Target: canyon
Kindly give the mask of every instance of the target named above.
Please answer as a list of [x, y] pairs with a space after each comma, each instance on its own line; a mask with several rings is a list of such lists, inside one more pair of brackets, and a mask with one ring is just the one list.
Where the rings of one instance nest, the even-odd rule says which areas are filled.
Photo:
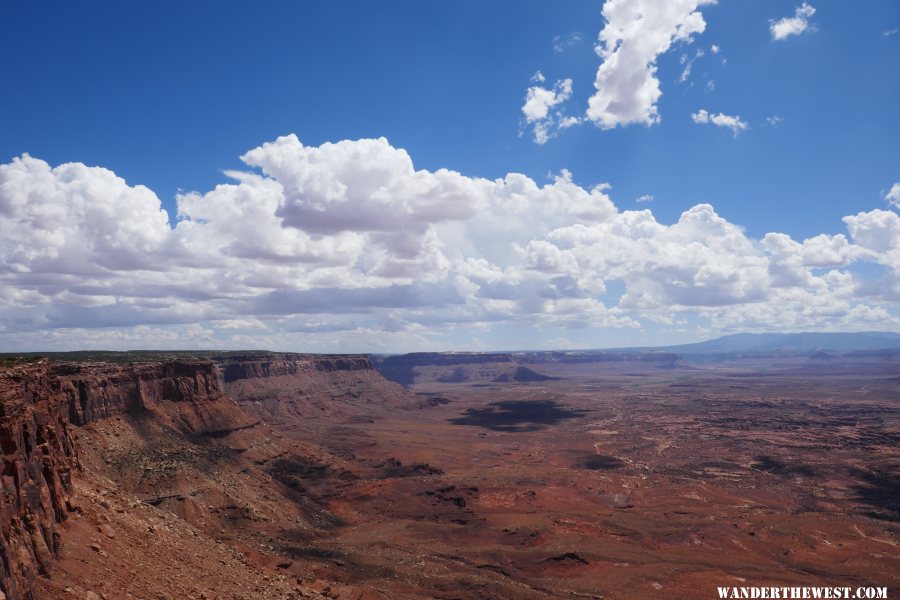
[[[325, 450], [287, 439], [269, 425], [328, 410], [330, 415], [364, 418], [375, 406], [413, 404], [416, 399], [399, 386], [381, 379], [366, 357], [257, 354], [197, 357], [153, 352], [139, 357], [115, 354], [77, 361], [12, 361], [0, 372], [0, 439], [4, 455], [0, 592], [8, 598], [70, 597], [96, 593], [84, 587], [116, 589], [108, 597], [146, 597], [160, 574], [174, 571], [186, 556], [164, 556], [176, 548], [194, 548], [199, 559], [204, 541], [222, 555], [221, 532], [232, 531], [231, 542], [255, 546], [264, 529], [311, 528], [325, 511], [272, 478], [278, 464], [308, 463]], [[239, 588], [254, 580], [256, 597], [287, 597], [297, 585], [268, 577], [261, 563], [244, 564], [247, 575], [234, 572], [234, 555], [226, 551], [224, 559], [200, 560], [183, 578], [203, 587], [203, 573], [212, 578], [205, 587], [217, 591], [230, 580]], [[172, 597], [197, 597], [203, 590], [176, 587], [159, 593]], [[164, 537], [160, 544], [144, 544], [150, 531], [153, 538]], [[298, 597], [319, 595], [301, 587]], [[219, 561], [228, 566], [229, 576], [222, 576]], [[162, 560], [156, 572], [146, 566]], [[148, 570], [146, 581], [134, 574]]]
[[898, 479], [900, 352], [764, 355], [696, 360], [671, 352], [426, 353], [396, 356], [320, 355], [261, 352], [177, 352], [89, 353], [9, 357], [0, 368], [0, 444], [4, 453], [0, 597], [13, 599], [214, 598], [552, 598], [713, 597], [716, 585], [847, 585], [900, 586]]

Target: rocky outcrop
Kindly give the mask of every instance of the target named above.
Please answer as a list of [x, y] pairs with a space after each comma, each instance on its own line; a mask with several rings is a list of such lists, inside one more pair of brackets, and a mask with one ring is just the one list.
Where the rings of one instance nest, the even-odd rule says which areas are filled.
[[537, 372], [525, 367], [519, 366], [507, 372], [502, 373], [493, 380], [496, 382], [540, 382], [557, 380], [558, 378], [545, 375]]
[[61, 381], [45, 363], [13, 366], [0, 372], [0, 446], [3, 452], [2, 495], [0, 499], [0, 562], [0, 589], [7, 598], [31, 598], [32, 583], [36, 576], [49, 572], [51, 559], [59, 544], [57, 525], [64, 520], [71, 509], [72, 482], [71, 473], [78, 465], [75, 446], [70, 430], [68, 407]]
[[293, 427], [303, 425], [324, 414], [348, 418], [363, 418], [370, 413], [385, 407], [408, 408], [418, 405], [419, 401], [400, 386], [385, 379], [373, 366], [368, 357], [361, 355], [312, 355], [265, 353], [266, 354], [233, 355], [217, 358], [227, 394], [246, 410], [269, 423]]
[[[156, 356], [103, 353], [103, 360], [8, 362], [0, 368], [0, 446], [3, 452], [2, 493], [0, 500], [0, 598], [31, 600], [35, 577], [47, 573], [60, 544], [58, 528], [74, 508], [72, 473], [80, 467], [73, 431], [112, 417], [126, 416], [134, 423], [146, 418], [178, 431], [202, 447], [217, 447], [223, 441], [207, 439], [227, 436], [230, 441], [252, 437], [261, 425], [260, 415], [295, 423], [306, 422], [324, 412], [351, 417], [367, 414], [369, 408], [410, 404], [415, 399], [399, 386], [384, 380], [364, 355], [314, 355], [263, 353], [192, 354], [160, 353]], [[242, 400], [243, 407], [231, 398]]]
[[[515, 359], [514, 354], [504, 353], [471, 353], [467, 352], [453, 353], [420, 352], [401, 355], [383, 356], [372, 356], [376, 369], [387, 379], [405, 385], [409, 385], [417, 381], [418, 377], [417, 367], [457, 367], [463, 365], [480, 365], [496, 363], [512, 363]], [[461, 382], [469, 379], [458, 375], [461, 371], [457, 369], [446, 370], [451, 380], [446, 382]]]
[[373, 362], [380, 373], [387, 379], [405, 385], [430, 382], [451, 383], [493, 382], [497, 383], [518, 382], [540, 382], [556, 379], [523, 366], [519, 363], [540, 364], [539, 358], [548, 353], [412, 353], [404, 355], [373, 357]]
[[62, 364], [55, 369], [62, 382], [62, 387], [67, 399], [70, 421], [77, 425], [128, 412], [152, 412], [172, 426], [188, 434], [217, 435], [254, 425], [257, 421], [249, 418], [236, 404], [225, 396], [217, 366], [211, 361], [164, 362], [166, 363], [130, 364], [98, 363]]
[[680, 359], [679, 355], [669, 352], [654, 351], [640, 352], [588, 351], [537, 351], [502, 353], [482, 353], [460, 352], [436, 353], [413, 353], [401, 355], [373, 355], [371, 359], [375, 367], [385, 378], [406, 386], [416, 383], [436, 382], [441, 383], [502, 382], [526, 382], [547, 381], [553, 379], [523, 366], [583, 364], [618, 363], [650, 363], [659, 368], [674, 368]]
[[326, 372], [349, 371], [374, 370], [374, 367], [368, 358], [364, 356], [356, 356], [351, 355], [347, 356], [335, 356], [317, 357], [315, 364], [316, 370]]
[[245, 379], [256, 379], [299, 374], [312, 370], [329, 372], [345, 371], [370, 370], [374, 368], [366, 356], [354, 355], [336, 355], [322, 356], [280, 353], [259, 353], [257, 354], [238, 355], [232, 354], [216, 358], [224, 382], [228, 383]]
[[32, 584], [36, 576], [49, 572], [51, 561], [59, 546], [57, 527], [72, 510], [72, 473], [78, 466], [77, 448], [72, 433], [73, 429], [106, 418], [127, 413], [154, 417], [186, 434], [216, 436], [255, 425], [258, 421], [225, 396], [216, 364], [210, 361], [191, 361], [138, 364], [90, 362], [52, 364], [44, 361], [35, 363], [17, 363], [0, 369], [0, 447], [3, 453], [2, 492], [0, 499], [0, 598], [31, 599]]

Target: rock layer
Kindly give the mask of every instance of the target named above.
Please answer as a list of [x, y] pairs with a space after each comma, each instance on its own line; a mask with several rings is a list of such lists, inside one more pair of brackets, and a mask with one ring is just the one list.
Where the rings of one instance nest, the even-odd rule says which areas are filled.
[[66, 395], [62, 388], [62, 382], [46, 364], [32, 364], [9, 368], [0, 373], [0, 445], [3, 453], [2, 494], [0, 501], [0, 562], [0, 588], [7, 598], [31, 598], [31, 589], [34, 578], [49, 571], [52, 557], [60, 545], [56, 525], [64, 520], [71, 509], [72, 484], [71, 473], [78, 465], [75, 444], [71, 433]]
[[80, 425], [126, 412], [151, 411], [177, 429], [189, 434], [216, 435], [253, 425], [256, 421], [248, 418], [232, 401], [225, 397], [217, 365], [210, 361], [185, 361], [154, 364], [121, 364], [101, 363], [63, 364], [56, 367], [68, 402], [70, 422]]
[[290, 375], [312, 371], [361, 371], [374, 369], [368, 358], [357, 355], [324, 356], [266, 353], [264, 354], [232, 355], [216, 358], [225, 384], [244, 379], [254, 379]]
[[244, 356], [230, 355], [219, 360], [226, 393], [248, 412], [272, 424], [292, 427], [325, 414], [346, 418], [363, 418], [387, 406], [399, 408], [412, 406], [417, 401], [411, 394], [395, 383], [388, 381], [377, 371], [368, 357], [360, 355], [312, 355], [266, 354]]
[[0, 369], [0, 445], [3, 451], [2, 494], [0, 501], [0, 597], [31, 600], [35, 577], [49, 572], [51, 562], [60, 545], [58, 526], [73, 509], [73, 472], [80, 468], [74, 430], [115, 416], [146, 417], [204, 445], [203, 437], [236, 439], [232, 432], [245, 437], [261, 423], [259, 415], [274, 416], [297, 422], [327, 409], [337, 414], [366, 412], [342, 401], [348, 398], [363, 404], [409, 403], [409, 395], [401, 387], [383, 380], [365, 356], [351, 355], [322, 356], [278, 353], [178, 354], [141, 355], [134, 363], [134, 355], [103, 353], [104, 362], [87, 360], [76, 362], [13, 362]]
[[150, 412], [166, 423], [186, 434], [215, 435], [251, 426], [258, 422], [225, 396], [218, 367], [213, 361], [164, 362], [155, 364], [73, 363], [52, 364], [43, 362], [15, 364], [0, 371], [0, 447], [3, 453], [2, 494], [0, 498], [0, 592], [7, 598], [30, 598], [34, 578], [49, 571], [52, 557], [60, 545], [57, 527], [72, 510], [72, 472], [78, 468], [77, 450], [72, 432], [74, 427], [128, 412]]

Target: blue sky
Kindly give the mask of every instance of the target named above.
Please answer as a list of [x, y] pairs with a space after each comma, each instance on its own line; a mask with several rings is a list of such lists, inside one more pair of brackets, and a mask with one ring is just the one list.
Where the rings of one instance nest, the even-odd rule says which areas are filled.
[[[472, 1], [446, 3], [284, 2], [23, 3], [5, 6], [0, 24], [0, 49], [6, 59], [0, 98], [0, 163], [7, 165], [0, 214], [6, 221], [6, 264], [0, 343], [8, 347], [151, 346], [261, 346], [321, 350], [598, 346], [695, 340], [727, 331], [781, 329], [898, 329], [898, 251], [890, 189], [900, 178], [900, 70], [900, 4], [892, 0], [795, 2], [674, 2], [683, 12], [629, 35], [621, 47], [640, 47], [655, 35], [667, 40], [664, 52], [650, 52], [660, 93], [650, 120], [602, 128], [585, 113], [601, 63], [595, 45], [614, 8], [653, 11], [666, 4], [648, 0]], [[307, 150], [332, 142], [385, 137], [389, 145], [372, 150], [377, 162], [403, 148], [416, 169], [457, 171], [464, 179], [446, 201], [462, 212], [410, 208], [420, 197], [378, 206], [403, 225], [334, 225], [357, 209], [364, 215], [372, 188], [341, 172], [362, 187], [323, 225], [308, 225], [313, 195], [289, 188], [308, 174], [289, 169], [278, 175], [273, 156], [242, 163], [243, 154], [292, 133]], [[610, 257], [600, 266], [596, 248], [555, 231], [585, 223], [568, 202], [550, 217], [515, 210], [507, 218], [549, 224], [493, 241], [485, 233], [503, 190], [470, 190], [509, 173], [523, 173], [539, 187], [565, 180], [586, 194], [597, 184], [620, 220], [633, 210], [648, 210], [659, 227], [672, 227], [694, 206], [710, 204], [732, 233], [714, 227], [696, 239], [674, 231], [640, 246], [649, 253], [664, 249], [668, 258], [627, 265]], [[177, 193], [197, 192], [202, 199], [234, 171], [260, 173], [284, 195], [274, 203], [278, 232], [241, 232], [222, 220], [228, 212], [185, 200], [181, 216], [198, 240], [177, 232]], [[547, 88], [570, 78], [572, 94], [549, 110], [579, 121], [538, 144], [523, 108], [529, 87]], [[77, 163], [85, 168], [50, 177], [95, 179], [101, 166], [128, 184], [85, 183], [90, 193], [64, 186], [41, 197], [40, 164], [14, 179], [12, 165], [24, 152], [50, 166]], [[669, 260], [701, 241], [710, 256], [736, 253], [731, 263], [697, 263], [690, 273], [671, 274]], [[334, 300], [315, 314], [284, 306], [274, 312], [264, 300], [314, 292]], [[257, 247], [228, 264], [204, 259], [247, 239], [272, 240], [285, 233], [279, 252]], [[421, 302], [340, 308], [349, 297], [388, 288]], [[819, 235], [840, 256], [823, 260], [815, 245], [776, 251], [772, 232], [787, 234], [796, 244]], [[147, 186], [167, 214], [170, 232], [132, 218], [157, 219], [137, 185]], [[135, 230], [148, 238], [136, 248], [83, 241], [92, 235], [135, 240]], [[257, 183], [206, 202], [233, 203], [266, 185]], [[607, 223], [602, 236], [618, 230], [605, 208], [591, 213], [586, 224]], [[55, 228], [72, 237], [50, 251], [45, 234]], [[479, 259], [503, 272], [488, 277], [470, 272]], [[273, 268], [265, 284], [234, 274], [267, 269]], [[537, 253], [553, 251], [559, 262], [540, 268]], [[686, 39], [672, 38], [671, 25], [696, 28]], [[98, 257], [100, 252], [136, 256], [126, 264]], [[53, 211], [75, 215], [52, 224], [39, 220]], [[736, 238], [724, 250], [709, 241], [709, 235]], [[774, 25], [785, 18], [796, 20], [776, 39]], [[743, 124], [740, 131], [714, 124], [727, 118]], [[766, 317], [791, 302], [791, 315]], [[827, 307], [809, 300], [824, 294], [833, 300]], [[743, 277], [755, 268], [766, 281]], [[867, 215], [849, 225], [843, 217]]]

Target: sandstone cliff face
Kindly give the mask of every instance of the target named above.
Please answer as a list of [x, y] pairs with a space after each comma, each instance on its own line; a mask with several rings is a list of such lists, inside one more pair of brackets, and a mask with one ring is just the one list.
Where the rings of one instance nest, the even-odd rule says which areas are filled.
[[251, 354], [203, 355], [203, 359], [170, 357], [138, 363], [118, 362], [22, 363], [0, 368], [0, 446], [3, 452], [2, 493], [0, 500], [0, 598], [32, 600], [35, 577], [48, 572], [60, 544], [58, 527], [74, 509], [72, 474], [80, 467], [73, 430], [125, 414], [132, 420], [146, 417], [206, 447], [215, 447], [219, 440], [208, 440], [225, 436], [233, 442], [251, 436], [261, 425], [260, 416], [304, 423], [326, 411], [336, 415], [357, 416], [366, 412], [366, 406], [402, 405], [410, 402], [410, 395], [398, 385], [383, 380], [365, 356], [324, 356], [267, 353]]
[[37, 575], [48, 572], [52, 556], [59, 544], [56, 525], [63, 520], [71, 509], [69, 502], [72, 494], [71, 472], [78, 466], [74, 442], [70, 432], [69, 417], [61, 382], [46, 364], [16, 366], [0, 373], [0, 446], [3, 452], [2, 495], [0, 499], [0, 562], [0, 589], [7, 598], [31, 598], [32, 582]]
[[222, 395], [215, 367], [212, 363], [188, 363], [121, 365], [102, 363], [63, 364], [55, 367], [55, 373], [64, 380], [70, 411], [70, 422], [79, 425], [129, 411], [145, 409], [164, 400], [173, 402], [202, 401], [213, 400]]
[[218, 360], [228, 396], [234, 399], [244, 409], [270, 423], [300, 428], [323, 414], [351, 419], [365, 418], [379, 407], [403, 408], [413, 406], [418, 400], [400, 386], [383, 378], [365, 355], [321, 355], [265, 354], [267, 355], [231, 356]]
[[126, 412], [153, 412], [164, 421], [183, 432], [192, 434], [217, 435], [254, 425], [256, 421], [247, 417], [224, 393], [216, 364], [208, 361], [186, 361], [154, 364], [119, 364], [99, 363], [63, 364], [56, 368], [68, 401], [70, 422], [80, 425]]
[[225, 384], [244, 379], [257, 379], [280, 376], [295, 375], [312, 371], [322, 371], [326, 372], [372, 370], [373, 366], [366, 357], [354, 355], [338, 356], [317, 356], [273, 353], [267, 354], [232, 355], [216, 359]]
[[0, 498], [0, 597], [30, 599], [32, 584], [36, 576], [48, 572], [52, 558], [59, 545], [57, 527], [71, 511], [72, 473], [78, 466], [77, 450], [72, 433], [73, 428], [125, 413], [148, 413], [185, 434], [217, 436], [259, 423], [224, 395], [218, 368], [213, 362], [187, 361], [142, 364], [84, 363], [64, 363], [52, 365], [46, 362], [16, 365], [0, 371], [0, 447], [3, 453], [2, 494]]
[[399, 355], [373, 357], [376, 369], [387, 379], [403, 385], [409, 385], [419, 380], [419, 372], [418, 367], [442, 367], [445, 373], [454, 373], [450, 367], [491, 364], [511, 364], [516, 361], [517, 357], [509, 353], [445, 353], [421, 352]]

